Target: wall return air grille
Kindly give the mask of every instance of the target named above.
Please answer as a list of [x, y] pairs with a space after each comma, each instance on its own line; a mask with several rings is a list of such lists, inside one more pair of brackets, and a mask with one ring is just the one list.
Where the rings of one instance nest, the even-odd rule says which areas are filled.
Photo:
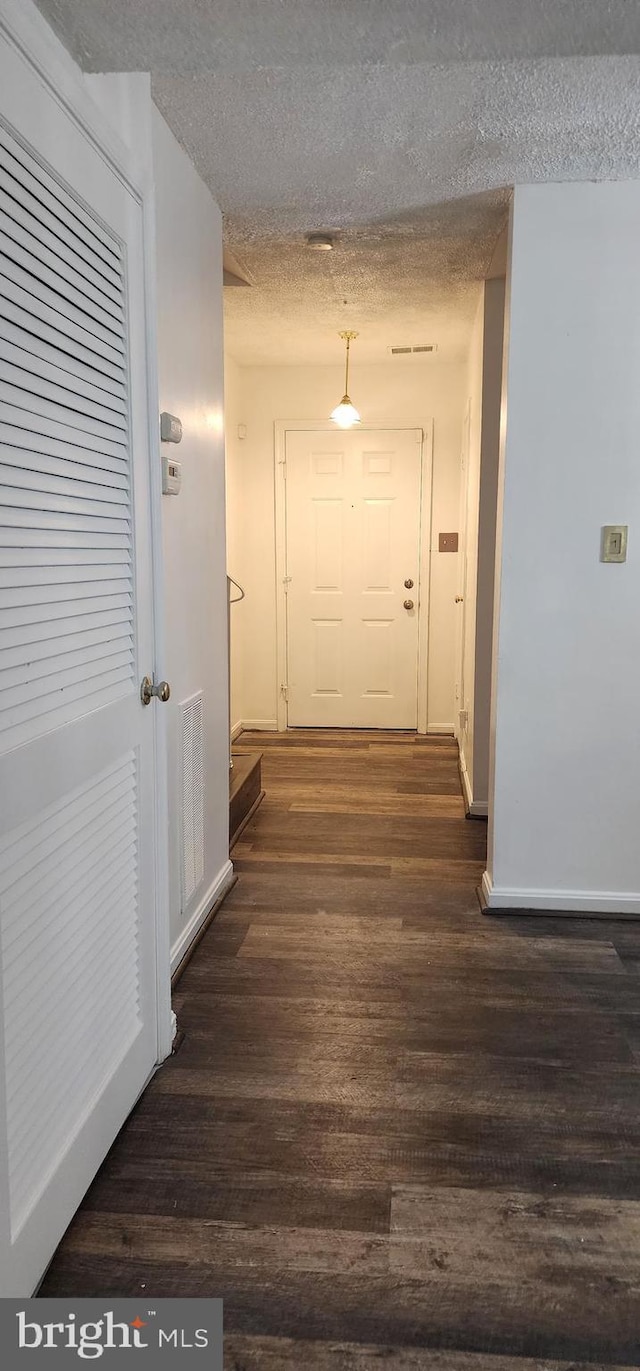
[[390, 355], [395, 357], [402, 356], [406, 357], [417, 354], [432, 354], [437, 352], [437, 344], [422, 344], [418, 345], [394, 345], [390, 346], [389, 351]]
[[204, 756], [203, 733], [203, 696], [200, 692], [181, 705], [181, 741], [182, 751], [181, 762], [182, 784], [182, 898], [184, 910], [202, 882], [204, 874]]

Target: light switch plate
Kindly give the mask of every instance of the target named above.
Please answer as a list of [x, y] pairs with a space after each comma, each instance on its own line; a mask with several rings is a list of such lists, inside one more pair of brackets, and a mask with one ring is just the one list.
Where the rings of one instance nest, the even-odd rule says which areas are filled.
[[601, 561], [607, 563], [622, 563], [626, 562], [628, 526], [624, 525], [608, 525], [602, 527], [601, 550]]

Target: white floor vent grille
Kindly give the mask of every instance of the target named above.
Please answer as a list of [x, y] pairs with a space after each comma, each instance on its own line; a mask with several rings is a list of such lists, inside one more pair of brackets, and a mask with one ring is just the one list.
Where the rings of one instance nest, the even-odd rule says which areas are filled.
[[183, 908], [185, 908], [203, 880], [204, 872], [204, 751], [203, 728], [203, 694], [199, 692], [181, 705], [182, 733], [182, 846], [183, 868]]

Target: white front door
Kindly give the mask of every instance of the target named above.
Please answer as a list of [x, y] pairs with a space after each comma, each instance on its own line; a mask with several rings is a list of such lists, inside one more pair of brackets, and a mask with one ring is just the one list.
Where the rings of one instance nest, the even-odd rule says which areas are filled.
[[412, 729], [417, 728], [417, 689], [422, 430], [377, 430], [357, 429], [348, 432], [288, 431], [286, 435], [286, 515], [288, 682], [288, 726]]
[[0, 1296], [30, 1294], [109, 1147], [154, 1067], [157, 1055], [154, 846], [154, 715], [161, 706], [140, 704], [140, 677], [154, 669], [142, 207], [65, 106], [51, 95], [33, 68], [2, 35], [0, 39], [0, 1274]]

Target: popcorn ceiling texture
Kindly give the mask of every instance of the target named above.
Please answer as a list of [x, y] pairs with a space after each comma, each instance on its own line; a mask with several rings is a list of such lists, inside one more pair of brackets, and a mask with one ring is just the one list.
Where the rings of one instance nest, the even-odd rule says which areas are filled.
[[[518, 181], [637, 178], [640, 169], [640, 4], [635, 0], [297, 0], [51, 0], [40, 0], [40, 7], [86, 70], [151, 70], [154, 99], [224, 211], [227, 243], [255, 282], [254, 288], [228, 288], [227, 330], [230, 350], [244, 363], [333, 361], [339, 328], [359, 328], [358, 355], [364, 360], [383, 360], [388, 344], [437, 342], [445, 356], [460, 356], [466, 348], [478, 291], [507, 212], [508, 188]], [[333, 254], [311, 254], [303, 242], [306, 231], [333, 229], [339, 238]]]

